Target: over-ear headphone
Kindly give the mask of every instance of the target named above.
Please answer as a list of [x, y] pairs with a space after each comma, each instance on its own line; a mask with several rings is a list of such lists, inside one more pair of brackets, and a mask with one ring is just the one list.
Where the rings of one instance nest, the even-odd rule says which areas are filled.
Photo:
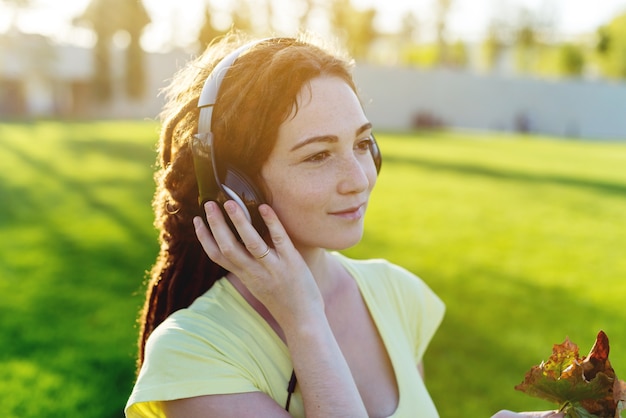
[[[266, 201], [262, 193], [247, 176], [231, 164], [225, 161], [223, 170], [218, 170], [213, 143], [213, 134], [211, 130], [213, 109], [222, 82], [229, 69], [240, 55], [261, 42], [271, 40], [271, 38], [253, 41], [238, 48], [229, 54], [218, 63], [206, 79], [198, 101], [199, 114], [198, 125], [198, 132], [191, 141], [191, 147], [199, 194], [199, 202], [202, 207], [209, 200], [217, 201], [221, 209], [224, 202], [231, 199], [238, 203], [253, 226], [263, 238], [267, 235], [267, 228], [258, 211], [258, 206]], [[373, 136], [370, 149], [377, 171], [380, 171], [382, 160], [380, 150]], [[224, 216], [233, 230], [237, 234], [228, 217]]]

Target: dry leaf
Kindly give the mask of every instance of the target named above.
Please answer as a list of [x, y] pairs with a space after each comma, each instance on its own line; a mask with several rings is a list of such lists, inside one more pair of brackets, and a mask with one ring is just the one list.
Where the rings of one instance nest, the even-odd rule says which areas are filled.
[[548, 360], [537, 366], [533, 366], [526, 375], [524, 381], [514, 388], [532, 396], [537, 397], [559, 404], [560, 410], [564, 412], [568, 418], [620, 418], [620, 413], [626, 406], [626, 382], [618, 380], [609, 361], [609, 345], [608, 338], [604, 332], [600, 331], [590, 352], [586, 357], [579, 358], [578, 346], [567, 338], [563, 343], [554, 345], [552, 354]]

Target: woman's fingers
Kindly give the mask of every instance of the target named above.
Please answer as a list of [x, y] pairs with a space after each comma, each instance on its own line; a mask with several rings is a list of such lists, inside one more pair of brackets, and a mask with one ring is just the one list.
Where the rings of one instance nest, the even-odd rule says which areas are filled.
[[196, 226], [196, 233], [201, 241], [205, 251], [213, 261], [235, 273], [242, 273], [246, 270], [255, 269], [255, 261], [270, 259], [271, 249], [250, 223], [242, 210], [235, 201], [227, 201], [224, 205], [225, 212], [241, 238], [241, 242], [239, 242], [227, 222], [217, 203], [212, 201], [205, 204], [206, 217], [210, 230], [200, 222]]
[[[213, 261], [229, 271], [233, 271], [235, 267], [233, 263], [233, 254], [237, 251], [237, 247], [241, 247], [230, 230], [219, 208], [215, 202], [208, 202], [204, 205], [208, 227], [200, 217], [195, 217], [193, 221], [196, 235], [208, 257]], [[244, 253], [245, 249], [239, 248], [240, 253]]]
[[217, 244], [222, 255], [227, 259], [233, 262], [239, 258], [246, 257], [247, 255], [228, 225], [223, 215], [216, 202], [210, 201], [205, 204], [205, 210], [208, 224], [214, 239]]
[[196, 235], [203, 249], [209, 258], [213, 261], [229, 271], [232, 269], [232, 265], [223, 257], [218, 245], [213, 236], [204, 222], [200, 217], [194, 217], [193, 222]]
[[293, 245], [285, 229], [272, 208], [268, 204], [263, 204], [259, 206], [258, 210], [268, 229], [272, 243], [278, 254], [284, 253], [292, 249]]
[[243, 211], [235, 201], [227, 201], [224, 205], [225, 210], [240, 237], [248, 252], [251, 255], [258, 260], [265, 258], [269, 255], [268, 249], [271, 249], [248, 220]]

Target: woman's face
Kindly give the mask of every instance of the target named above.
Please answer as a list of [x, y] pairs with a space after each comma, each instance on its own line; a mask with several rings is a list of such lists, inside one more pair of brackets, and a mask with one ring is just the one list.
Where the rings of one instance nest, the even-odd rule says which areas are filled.
[[300, 91], [297, 101], [298, 109], [279, 128], [276, 144], [264, 166], [261, 173], [269, 191], [271, 204], [296, 247], [300, 250], [317, 247], [336, 250], [348, 248], [358, 243], [362, 236], [364, 216], [370, 194], [376, 182], [377, 174], [369, 146], [371, 139], [371, 127], [353, 90], [341, 78], [325, 76], [314, 79]]

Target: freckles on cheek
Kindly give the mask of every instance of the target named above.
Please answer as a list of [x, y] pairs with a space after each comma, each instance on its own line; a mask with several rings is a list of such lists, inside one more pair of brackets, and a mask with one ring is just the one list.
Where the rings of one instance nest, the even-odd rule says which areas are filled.
[[296, 191], [291, 189], [276, 190], [276, 194], [274, 199], [273, 208], [283, 225], [288, 231], [294, 228], [298, 228], [307, 223], [307, 217], [313, 207], [319, 204], [312, 195], [308, 194], [305, 190]]
[[274, 186], [270, 188], [270, 201], [268, 202], [278, 217], [282, 221], [291, 212], [295, 210], [293, 203], [287, 192], [283, 188]]
[[324, 201], [328, 199], [329, 192], [328, 189], [329, 186], [321, 173], [315, 173], [307, 172], [304, 174], [295, 170], [283, 169], [279, 174], [277, 170], [268, 171], [264, 179], [266, 183], [270, 199], [270, 204], [281, 220], [285, 220], [289, 219], [294, 222], [301, 218], [305, 213], [316, 207], [324, 206]]

